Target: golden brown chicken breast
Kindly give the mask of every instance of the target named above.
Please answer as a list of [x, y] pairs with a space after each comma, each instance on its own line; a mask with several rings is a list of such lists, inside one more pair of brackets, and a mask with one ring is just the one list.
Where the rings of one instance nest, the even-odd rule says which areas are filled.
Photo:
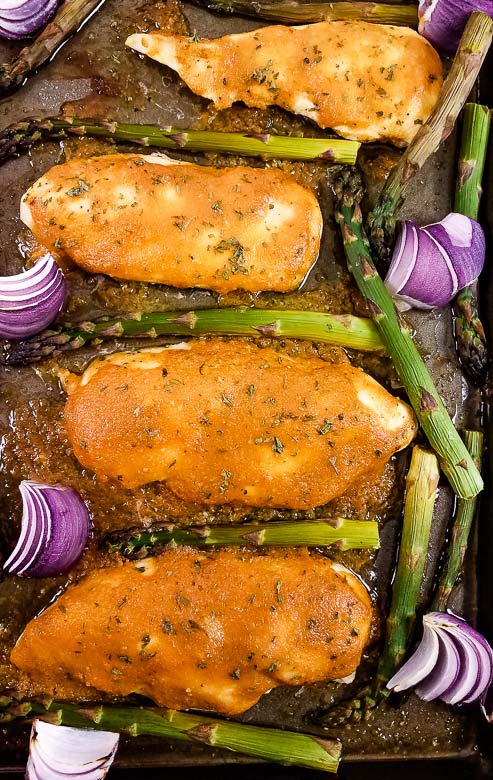
[[248, 106], [263, 108], [274, 105], [309, 118], [324, 128], [331, 128], [344, 137], [360, 141], [389, 141], [399, 146], [407, 145], [431, 112], [437, 100], [442, 81], [442, 69], [439, 55], [428, 42], [411, 29], [371, 23], [335, 21], [292, 27], [274, 25], [250, 32], [197, 41], [183, 36], [157, 32], [132, 34], [126, 41], [128, 46], [176, 70], [193, 92], [211, 100], [218, 109], [228, 108], [236, 101], [242, 101]]
[[173, 492], [184, 499], [212, 505], [225, 504], [311, 509], [341, 494], [362, 475], [380, 469], [393, 453], [407, 445], [415, 435], [416, 425], [412, 410], [362, 371], [349, 365], [331, 364], [316, 357], [289, 356], [242, 341], [194, 340], [179, 349], [153, 349], [129, 354], [120, 352], [106, 359], [94, 361], [82, 376], [65, 373], [64, 382], [69, 397], [65, 409], [65, 427], [75, 454], [82, 465], [93, 470], [99, 478], [109, 477], [130, 488], [154, 481], [165, 481]]
[[71, 700], [92, 695], [95, 690], [117, 696], [139, 693], [148, 696], [159, 705], [179, 709], [199, 707], [233, 715], [249, 709], [267, 691], [275, 686], [344, 678], [356, 670], [369, 635], [372, 605], [363, 584], [348, 570], [319, 555], [309, 555], [307, 551], [281, 550], [263, 555], [223, 549], [210, 555], [184, 548], [167, 551], [161, 556], [95, 571], [67, 589], [49, 608], [29, 623], [10, 656], [14, 664], [31, 678], [31, 692]]
[[71, 261], [87, 271], [125, 279], [161, 283], [181, 288], [194, 287], [208, 288], [223, 293], [237, 289], [252, 291], [273, 290], [284, 292], [298, 288], [318, 256], [322, 226], [321, 210], [314, 194], [296, 183], [291, 176], [277, 169], [221, 168], [176, 162], [159, 155], [114, 154], [86, 159], [76, 158], [52, 168], [27, 191], [21, 202], [21, 217], [40, 243], [49, 248], [55, 257]]

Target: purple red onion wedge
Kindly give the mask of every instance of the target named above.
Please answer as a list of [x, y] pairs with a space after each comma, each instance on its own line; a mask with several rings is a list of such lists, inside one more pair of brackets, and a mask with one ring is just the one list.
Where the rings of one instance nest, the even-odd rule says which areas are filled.
[[[445, 622], [445, 629], [454, 639], [456, 646], [459, 642], [458, 630], [461, 635], [466, 637], [468, 642], [473, 646], [478, 658], [478, 672], [475, 687], [473, 687], [466, 698], [461, 700], [462, 705], [474, 702], [478, 700], [488, 688], [493, 679], [493, 650], [483, 635], [475, 629], [468, 625], [463, 619], [459, 618], [452, 614], [448, 614]], [[444, 695], [443, 700], [447, 701]]]
[[433, 612], [423, 616], [423, 637], [415, 652], [389, 681], [387, 687], [392, 690], [399, 691], [415, 688], [416, 694], [425, 700], [439, 699], [451, 705], [460, 705], [469, 704], [479, 701], [484, 712], [487, 694], [493, 680], [493, 650], [483, 635], [473, 628], [463, 619], [449, 613]]
[[415, 689], [418, 696], [426, 701], [431, 701], [440, 697], [450, 686], [450, 680], [454, 684], [459, 674], [460, 668], [460, 659], [459, 652], [455, 644], [445, 641], [441, 635], [437, 635], [439, 646], [437, 661], [431, 672], [422, 681]]
[[80, 557], [88, 541], [91, 526], [88, 509], [77, 491], [70, 487], [55, 484], [51, 485], [25, 480], [19, 486], [23, 502], [23, 512], [20, 536], [12, 553], [5, 563], [4, 568], [8, 573], [32, 577], [49, 577], [65, 573]]
[[46, 24], [54, 14], [59, 4], [59, 0], [0, 0], [0, 36], [14, 40], [27, 37]]
[[421, 227], [408, 220], [398, 224], [396, 242], [385, 284], [400, 310], [405, 310], [412, 307], [426, 309], [445, 306], [452, 301], [458, 292], [476, 279], [481, 272], [485, 259], [485, 240], [482, 228], [475, 220], [458, 213], [450, 213], [442, 221]]
[[419, 32], [442, 54], [451, 55], [455, 54], [465, 27], [471, 13], [475, 11], [481, 11], [493, 17], [493, 0], [420, 0], [418, 12], [419, 18]]
[[9, 277], [0, 277], [0, 337], [11, 340], [18, 340], [37, 334], [53, 322], [64, 303], [66, 287], [63, 273], [52, 256], [48, 252], [38, 260], [28, 271]]

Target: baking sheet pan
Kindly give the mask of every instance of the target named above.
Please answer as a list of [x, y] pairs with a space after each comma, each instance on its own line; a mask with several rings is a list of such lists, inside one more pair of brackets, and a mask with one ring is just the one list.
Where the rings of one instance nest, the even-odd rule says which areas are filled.
[[[66, 113], [185, 127], [210, 125], [217, 129], [245, 129], [253, 127], [274, 132], [321, 132], [277, 109], [266, 112], [238, 108], [216, 115], [205, 100], [193, 96], [173, 72], [124, 48], [124, 40], [131, 31], [169, 26], [176, 31], [206, 37], [253, 29], [263, 24], [260, 20], [218, 16], [176, 0], [138, 5], [132, 0], [108, 0], [98, 15], [13, 97], [0, 101], [0, 121], [3, 126], [25, 116], [57, 114], [63, 105]], [[463, 758], [469, 760], [476, 756], [476, 724], [473, 714], [459, 714], [440, 704], [425, 705], [412, 696], [376, 709], [368, 722], [329, 730], [343, 740], [345, 761], [392, 760], [422, 758]], [[116, 311], [147, 307], [185, 308], [253, 302], [251, 296], [229, 296], [218, 301], [209, 292], [150, 291], [145, 285], [119, 285], [102, 278], [91, 279], [76, 273], [70, 276], [73, 316], [88, 317], [108, 310]], [[480, 420], [480, 395], [467, 386], [457, 366], [449, 311], [412, 315], [410, 319], [418, 335], [419, 344], [438, 387], [457, 425], [477, 426]], [[18, 216], [19, 197], [29, 184], [62, 155], [71, 155], [79, 142], [74, 140], [49, 144], [0, 168], [0, 274], [19, 272], [26, 240]], [[321, 200], [327, 224], [320, 258], [302, 293], [314, 309], [335, 311], [336, 303], [348, 312], [358, 307], [357, 296], [349, 285], [333, 223], [329, 188], [320, 186]], [[333, 685], [322, 684], [303, 688], [280, 688], [271, 692], [243, 717], [244, 721], [323, 733], [310, 716], [343, 694]], [[441, 219], [450, 209], [454, 179], [455, 135], [415, 178], [402, 215], [422, 223]], [[184, 766], [244, 762], [239, 756], [196, 746], [183, 746], [149, 738], [125, 739], [116, 764], [122, 767]], [[4, 368], [0, 380], [0, 433], [12, 437], [12, 412], [31, 402], [49, 407], [55, 392], [41, 370]], [[0, 770], [20, 769], [25, 763], [28, 727], [18, 724], [0, 729]], [[4, 501], [0, 522], [4, 540], [10, 543], [15, 534], [19, 506], [16, 497], [17, 471], [4, 469], [0, 481]], [[389, 580], [400, 517], [395, 509], [382, 518], [382, 548], [377, 565], [381, 584]], [[432, 546], [427, 568], [429, 574], [440, 551], [452, 505], [452, 497], [446, 484], [441, 484]], [[457, 608], [465, 607], [467, 616], [474, 618], [477, 610], [475, 563], [471, 553], [463, 586], [456, 592]], [[4, 633], [18, 602], [4, 582], [0, 584], [0, 630]], [[256, 305], [296, 306], [297, 295], [260, 297]], [[314, 166], [289, 163], [284, 166], [302, 180], [304, 176], [322, 176]], [[85, 351], [72, 358], [63, 358], [64, 365], [82, 365], [89, 353]], [[33, 586], [32, 614], [46, 601], [46, 594], [34, 599], [40, 585]], [[101, 150], [96, 142], [82, 141], [85, 155]], [[0, 61], [6, 59], [14, 46], [0, 44]], [[382, 365], [374, 363], [366, 367], [378, 375]], [[396, 151], [379, 149], [379, 153], [395, 156]], [[402, 457], [397, 465], [401, 474], [404, 464]], [[373, 181], [370, 190], [378, 189], [379, 181]], [[35, 437], [25, 446], [36, 447]], [[402, 488], [402, 473], [397, 483]]]

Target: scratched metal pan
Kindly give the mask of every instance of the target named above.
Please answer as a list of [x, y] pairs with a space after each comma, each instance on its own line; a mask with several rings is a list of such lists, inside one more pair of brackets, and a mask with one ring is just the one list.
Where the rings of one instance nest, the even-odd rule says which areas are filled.
[[[24, 116], [56, 114], [64, 107], [66, 113], [176, 126], [293, 133], [322, 131], [279, 110], [258, 111], [239, 106], [217, 115], [206, 101], [194, 96], [173, 72], [124, 48], [124, 40], [131, 31], [163, 28], [204, 37], [254, 29], [263, 22], [237, 17], [220, 17], [177, 0], [136, 5], [135, 0], [107, 0], [97, 16], [15, 95], [0, 102], [0, 125], [6, 125]], [[68, 276], [71, 317], [81, 319], [112, 312], [240, 304], [365, 313], [345, 268], [333, 218], [326, 163], [287, 163], [282, 166], [307, 186], [316, 187], [326, 219], [321, 255], [302, 291], [292, 295], [249, 296], [238, 293], [220, 299], [205, 291], [186, 291], [113, 281], [72, 271]], [[68, 474], [76, 485], [77, 463], [58, 446], [53, 431], [63, 400], [48, 372], [42, 368], [2, 368], [0, 379], [0, 434], [2, 438], [2, 467], [0, 471], [0, 554], [10, 548], [18, 530], [20, 513], [17, 485], [20, 479], [40, 475], [61, 481]], [[345, 761], [436, 759], [473, 759], [477, 752], [477, 725], [471, 713], [461, 714], [439, 704], [424, 704], [411, 695], [395, 705], [382, 704], [365, 724], [353, 724], [329, 731], [343, 740]], [[20, 195], [49, 166], [74, 154], [89, 155], [109, 151], [98, 141], [48, 142], [28, 155], [0, 167], [0, 275], [20, 272], [30, 243], [18, 216]], [[480, 400], [477, 392], [466, 385], [455, 360], [451, 319], [448, 311], [410, 317], [418, 335], [420, 348], [457, 425], [477, 426], [480, 422]], [[369, 499], [363, 510], [381, 521], [382, 548], [378, 555], [339, 553], [367, 581], [379, 604], [384, 602], [391, 576], [400, 516], [406, 454], [391, 463], [385, 500]], [[327, 734], [313, 716], [352, 691], [346, 686], [318, 685], [275, 689], [242, 717], [245, 722], [308, 730], [320, 735]], [[8, 660], [10, 648], [26, 622], [46, 604], [64, 581], [58, 580], [12, 582], [13, 578], [0, 582], [0, 690], [14, 684]], [[456, 140], [454, 136], [415, 179], [406, 203], [405, 216], [424, 223], [442, 218], [451, 208]], [[229, 753], [148, 738], [124, 739], [116, 764], [123, 768], [135, 768], [245, 763], [242, 758]], [[95, 544], [112, 525], [116, 506], [121, 527], [132, 527], [138, 512], [165, 512], [151, 489], [137, 507], [135, 495], [118, 493], [97, 497], [95, 487], [90, 497], [98, 517]], [[27, 750], [28, 725], [18, 723], [0, 729], [0, 771], [22, 771]], [[399, 154], [394, 150], [374, 145], [363, 150], [359, 161], [367, 176], [369, 197], [375, 194], [386, 170]], [[433, 540], [424, 591], [445, 536], [453, 499], [446, 484], [441, 484]], [[469, 556], [466, 576], [456, 595], [458, 608], [464, 608], [469, 618], [476, 618], [477, 600], [474, 553]], [[388, 361], [354, 355], [356, 361], [397, 393], [399, 388]], [[197, 512], [182, 517], [181, 522], [243, 521], [248, 512], [221, 510], [213, 513]], [[371, 670], [379, 649], [377, 637], [351, 690], [356, 691]], [[88, 349], [62, 359], [63, 365], [79, 370], [93, 353]], [[317, 511], [317, 515], [352, 509], [343, 501]], [[8, 58], [16, 47], [0, 43], [0, 62]], [[205, 163], [237, 164], [240, 159], [210, 158]], [[86, 559], [91, 566], [97, 553], [93, 546]], [[288, 517], [288, 512], [270, 512], [269, 517]], [[117, 349], [118, 342], [104, 348]]]

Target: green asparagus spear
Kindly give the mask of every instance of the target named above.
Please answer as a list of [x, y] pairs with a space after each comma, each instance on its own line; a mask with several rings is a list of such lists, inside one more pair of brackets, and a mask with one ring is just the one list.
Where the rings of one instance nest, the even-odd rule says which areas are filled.
[[334, 2], [323, 2], [307, 3], [290, 0], [278, 2], [269, 2], [265, 0], [201, 0], [193, 0], [196, 4], [204, 6], [210, 10], [230, 14], [241, 14], [269, 20], [287, 24], [298, 24], [325, 21], [362, 21], [407, 26], [416, 28], [418, 23], [417, 5], [396, 4], [369, 2], [345, 2], [341, 0]]
[[439, 456], [440, 465], [456, 494], [463, 498], [470, 498], [478, 494], [483, 487], [481, 476], [450, 418], [408, 330], [400, 318], [390, 296], [373, 263], [368, 243], [363, 230], [360, 203], [362, 196], [361, 180], [354, 171], [343, 171], [335, 182], [336, 206], [336, 218], [340, 225], [349, 269], [366, 301], [373, 319], [386, 346], [416, 414], [431, 445]]
[[438, 101], [426, 123], [421, 126], [414, 138], [391, 173], [382, 191], [375, 207], [368, 217], [367, 226], [372, 249], [382, 269], [386, 269], [392, 246], [397, 212], [402, 204], [409, 183], [414, 175], [452, 132], [457, 118], [476, 80], [493, 38], [493, 20], [485, 13], [473, 12], [468, 21], [448, 75], [444, 82]]
[[38, 35], [33, 42], [24, 47], [12, 62], [0, 65], [0, 96], [19, 87], [30, 73], [50, 59], [66, 39], [80, 27], [106, 0], [64, 0], [54, 17], [43, 29]]
[[249, 725], [220, 719], [172, 710], [125, 706], [98, 705], [93, 707], [52, 701], [48, 702], [9, 702], [4, 699], [0, 717], [0, 722], [7, 722], [16, 718], [37, 717], [57, 725], [103, 730], [124, 733], [133, 737], [146, 735], [201, 744], [224, 749], [284, 765], [291, 765], [333, 773], [337, 772], [341, 751], [341, 743], [336, 740], [315, 737], [307, 734]]
[[378, 522], [362, 521], [338, 518], [334, 520], [325, 520], [294, 522], [272, 522], [257, 524], [245, 524], [233, 526], [212, 526], [193, 528], [179, 528], [171, 525], [158, 530], [137, 532], [129, 536], [125, 536], [120, 532], [112, 533], [106, 542], [111, 553], [118, 553], [127, 557], [147, 555], [154, 547], [170, 543], [199, 547], [241, 545], [254, 547], [265, 546], [285, 546], [322, 547], [336, 544], [341, 550], [379, 547]]
[[29, 149], [42, 139], [56, 139], [74, 135], [81, 137], [99, 137], [129, 143], [134, 143], [142, 147], [158, 147], [177, 151], [186, 150], [198, 152], [220, 152], [273, 159], [312, 160], [319, 159], [351, 165], [355, 163], [360, 143], [341, 139], [286, 136], [191, 130], [140, 124], [129, 124], [91, 119], [50, 117], [46, 118], [27, 118], [0, 131], [0, 163]]
[[376, 692], [386, 683], [403, 660], [414, 626], [428, 547], [439, 476], [438, 460], [434, 454], [416, 445], [413, 449], [410, 467], [406, 480], [406, 492], [402, 533], [396, 572], [392, 587], [392, 599], [386, 626], [386, 635], [384, 651], [379, 664], [376, 680]]
[[[490, 113], [488, 107], [475, 104], [466, 104], [465, 108], [455, 194], [454, 211], [465, 215], [477, 220], [482, 191], [481, 184], [484, 170], [490, 125]], [[477, 280], [458, 293], [453, 306], [455, 322], [456, 348], [464, 371], [473, 383], [480, 385], [484, 379], [488, 360], [488, 353], [484, 329], [479, 314], [477, 295]]]
[[[464, 558], [472, 525], [477, 512], [477, 498], [469, 499], [459, 499], [457, 501], [455, 516], [448, 545], [447, 556], [441, 572], [439, 583], [435, 596], [429, 611], [438, 611], [445, 612], [449, 598], [462, 568]], [[483, 433], [478, 431], [464, 430], [463, 436], [466, 446], [478, 468], [480, 469], [483, 449]]]
[[1, 361], [6, 364], [24, 364], [38, 361], [56, 352], [76, 349], [87, 343], [97, 343], [105, 339], [119, 337], [156, 337], [164, 335], [186, 336], [208, 334], [296, 338], [318, 341], [360, 350], [382, 352], [384, 348], [376, 327], [370, 320], [349, 315], [332, 315], [316, 312], [250, 309], [211, 309], [183, 312], [170, 312], [133, 315], [131, 319], [107, 319], [96, 322], [87, 322], [76, 325], [49, 329], [26, 341], [12, 342], [5, 347]]
[[457, 296], [453, 304], [456, 346], [461, 365], [471, 382], [478, 386], [482, 385], [486, 373], [488, 362], [488, 351], [485, 331], [479, 315], [479, 306], [476, 292], [477, 284], [475, 283], [464, 288]]
[[490, 112], [488, 107], [474, 103], [466, 103], [463, 114], [463, 123], [459, 155], [457, 176], [454, 205], [454, 211], [463, 214], [477, 220], [482, 192], [482, 180], [484, 171], [490, 126]]
[[434, 454], [416, 445], [413, 449], [410, 467], [406, 480], [406, 492], [402, 531], [396, 572], [392, 587], [392, 598], [386, 625], [384, 646], [375, 678], [352, 699], [341, 703], [321, 715], [321, 720], [333, 727], [348, 721], [359, 721], [383, 699], [390, 694], [385, 685], [401, 662], [407, 648], [415, 622], [430, 534], [439, 475], [438, 461]]

